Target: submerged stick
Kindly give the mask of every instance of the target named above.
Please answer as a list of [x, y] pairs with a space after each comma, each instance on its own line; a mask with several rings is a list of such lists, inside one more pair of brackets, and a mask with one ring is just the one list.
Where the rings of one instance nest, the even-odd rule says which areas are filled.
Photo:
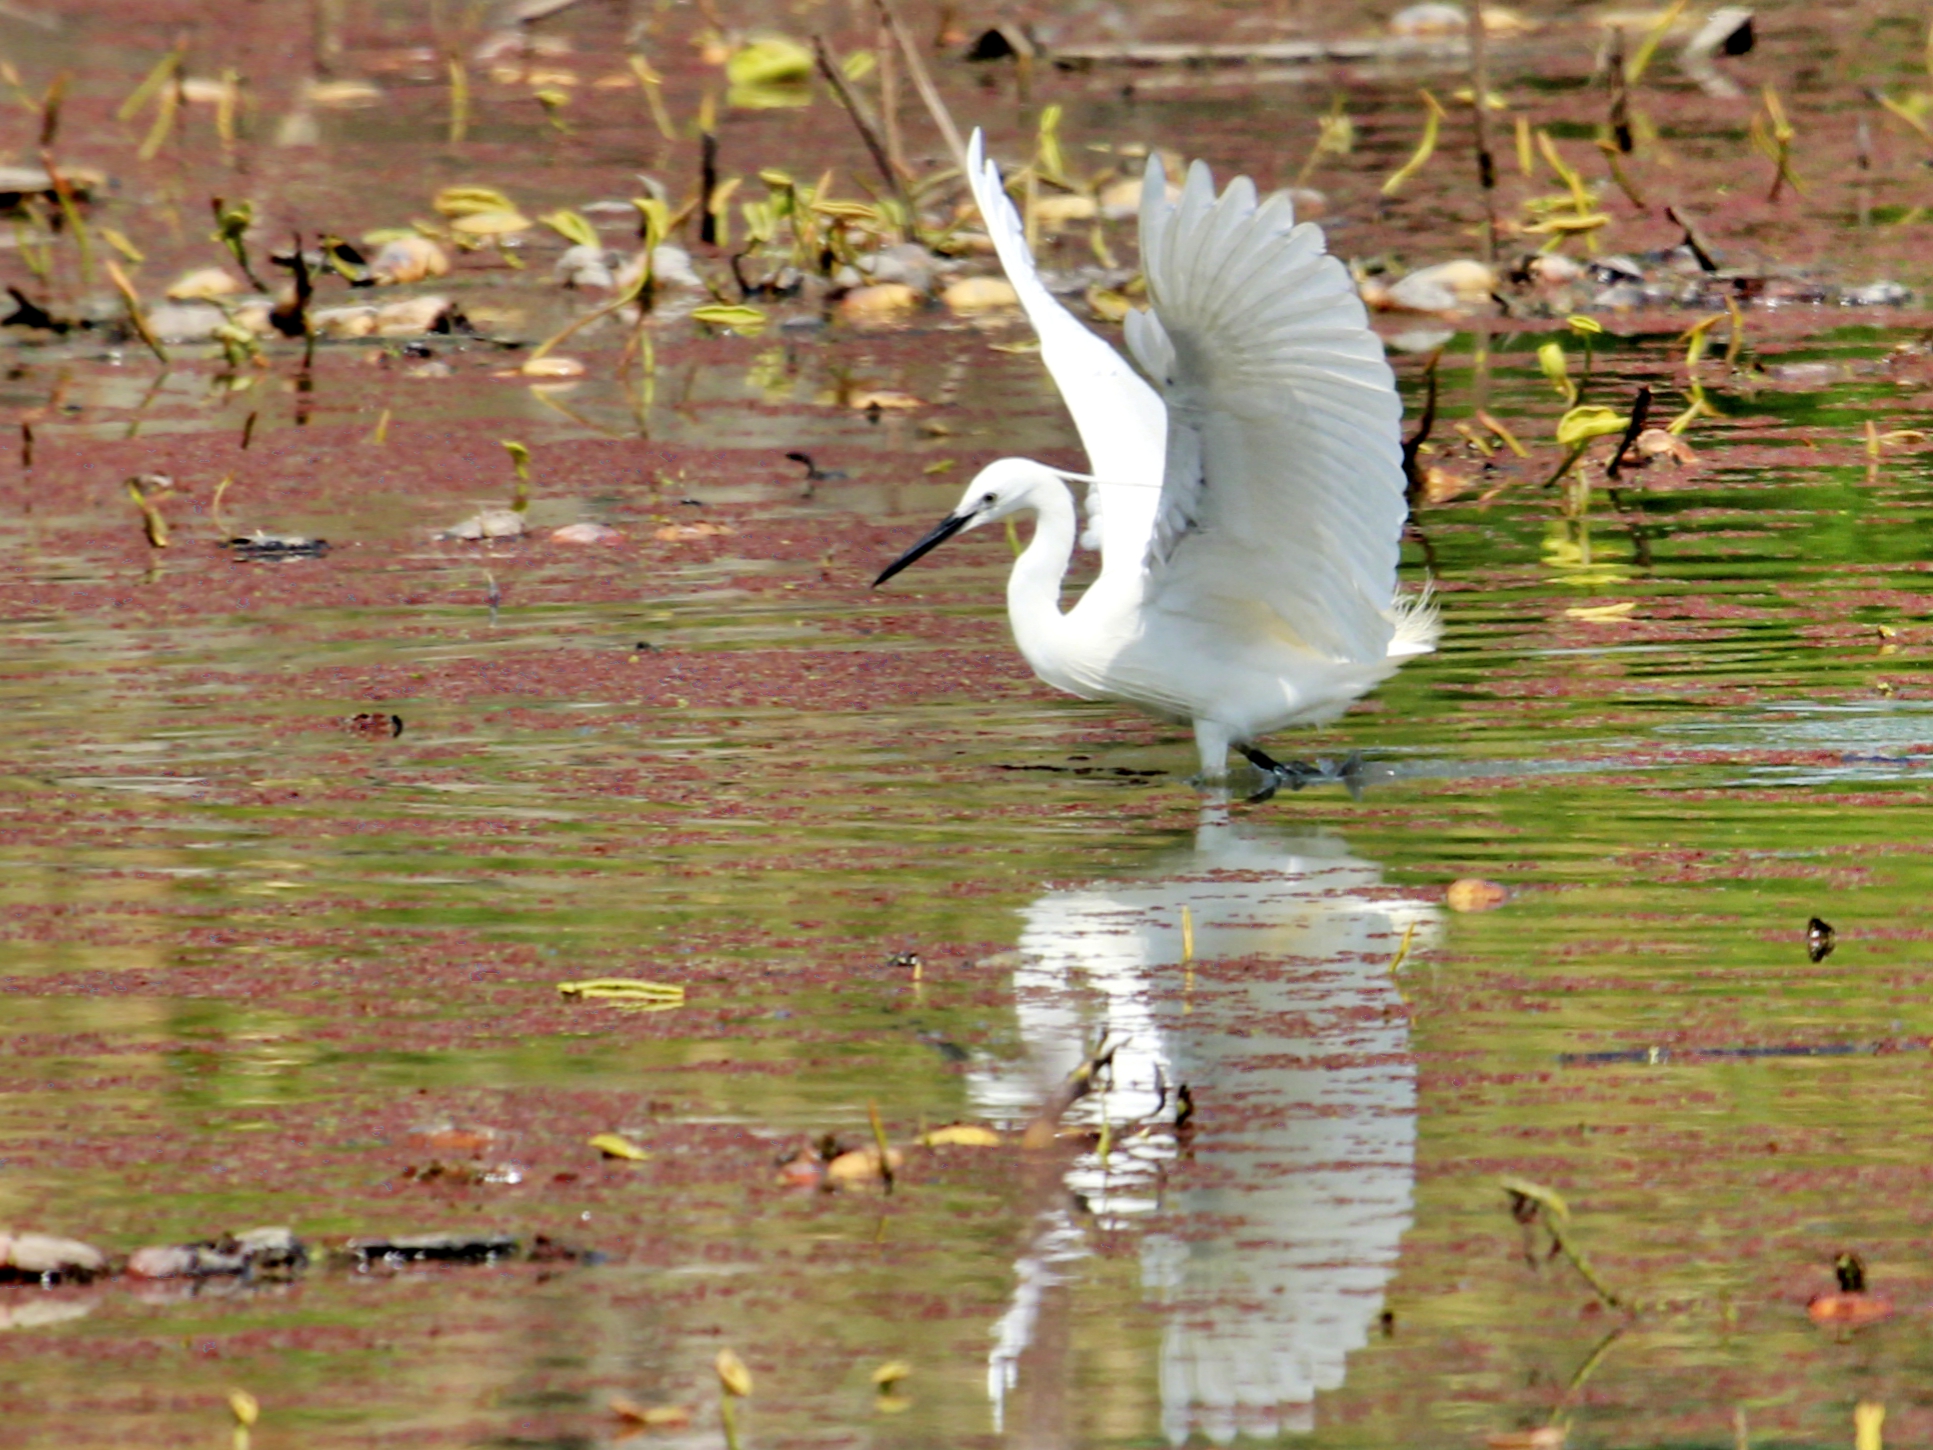
[[1468, 28], [1472, 93], [1472, 113], [1478, 176], [1485, 216], [1479, 255], [1485, 267], [1494, 267], [1497, 226], [1495, 202], [1496, 169], [1489, 143], [1486, 109], [1488, 97], [1486, 33], [1483, 8], [1480, 3], [1471, 3], [1468, 12]]
[[1406, 482], [1406, 501], [1413, 511], [1423, 493], [1424, 479], [1419, 463], [1420, 450], [1431, 434], [1435, 421], [1438, 397], [1438, 365], [1441, 355], [1441, 348], [1432, 353], [1425, 366], [1426, 397], [1416, 432], [1403, 444], [1402, 467]]

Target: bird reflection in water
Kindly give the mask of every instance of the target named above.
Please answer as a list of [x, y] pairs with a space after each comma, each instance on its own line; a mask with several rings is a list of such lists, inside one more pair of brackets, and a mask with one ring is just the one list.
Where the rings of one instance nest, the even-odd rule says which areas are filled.
[[[1014, 981], [1024, 1060], [979, 1072], [972, 1087], [984, 1115], [1024, 1121], [1103, 1037], [1115, 1046], [1111, 1078], [1071, 1110], [1063, 1126], [1108, 1130], [1109, 1156], [1084, 1151], [1049, 1188], [989, 1358], [989, 1388], [997, 1430], [1004, 1427], [1009, 1396], [1036, 1368], [1038, 1329], [1055, 1296], [1074, 1292], [1071, 1263], [1087, 1255], [1093, 1233], [1142, 1227], [1141, 1276], [1146, 1299], [1163, 1318], [1159, 1376], [1163, 1431], [1176, 1446], [1199, 1433], [1214, 1442], [1313, 1430], [1315, 1393], [1342, 1386], [1348, 1353], [1366, 1344], [1412, 1213], [1416, 1094], [1406, 1012], [1389, 965], [1406, 938], [1412, 955], [1430, 946], [1440, 926], [1435, 906], [1385, 889], [1378, 865], [1352, 856], [1338, 837], [1282, 835], [1207, 805], [1194, 845], [1145, 878], [1047, 893], [1025, 910]], [[1176, 1163], [1175, 1095], [1187, 1083], [1197, 1108], [1183, 1163]], [[1184, 963], [1184, 906], [1192, 928], [1193, 964]]]

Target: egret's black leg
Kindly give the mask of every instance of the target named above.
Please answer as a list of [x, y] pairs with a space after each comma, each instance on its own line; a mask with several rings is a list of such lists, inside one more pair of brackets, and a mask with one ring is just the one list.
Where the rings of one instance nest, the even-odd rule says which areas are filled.
[[1284, 786], [1297, 791], [1312, 783], [1330, 782], [1343, 784], [1353, 798], [1360, 799], [1366, 780], [1365, 761], [1359, 751], [1353, 751], [1340, 763], [1324, 761], [1313, 764], [1297, 761], [1280, 763], [1253, 745], [1239, 744], [1233, 747], [1268, 778], [1264, 789], [1249, 798], [1251, 804], [1266, 801]]
[[1253, 745], [1238, 744], [1234, 747], [1268, 779], [1263, 790], [1248, 798], [1250, 803], [1259, 803], [1268, 800], [1283, 786], [1298, 791], [1311, 781], [1324, 778], [1325, 772], [1319, 767], [1300, 762], [1280, 763]]

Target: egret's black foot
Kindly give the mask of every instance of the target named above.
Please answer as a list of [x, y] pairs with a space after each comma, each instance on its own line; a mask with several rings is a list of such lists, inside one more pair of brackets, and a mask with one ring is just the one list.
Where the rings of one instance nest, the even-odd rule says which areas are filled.
[[1281, 763], [1253, 746], [1244, 744], [1234, 747], [1267, 778], [1264, 788], [1248, 798], [1249, 804], [1269, 801], [1283, 786], [1297, 792], [1310, 783], [1342, 783], [1354, 798], [1360, 799], [1363, 784], [1364, 762], [1360, 752], [1351, 752], [1340, 764], [1324, 760], [1313, 764], [1297, 761]]

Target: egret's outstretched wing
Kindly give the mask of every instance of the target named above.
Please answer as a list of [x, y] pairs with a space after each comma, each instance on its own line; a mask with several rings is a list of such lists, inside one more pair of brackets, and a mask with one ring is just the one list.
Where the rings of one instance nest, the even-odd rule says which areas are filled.
[[1167, 609], [1247, 612], [1264, 605], [1304, 644], [1335, 657], [1364, 663], [1385, 658], [1393, 633], [1391, 611], [1405, 506], [1400, 441], [1401, 405], [1385, 355], [1343, 264], [1325, 253], [1321, 230], [1296, 223], [1285, 195], [1258, 204], [1252, 183], [1238, 178], [1218, 200], [1207, 167], [1195, 163], [1177, 202], [1170, 202], [1159, 162], [1151, 157], [1141, 200], [1141, 250], [1153, 310], [1128, 316], [1127, 342], [1167, 403], [1169, 432], [1159, 510], [1149, 550], [1150, 604]]
[[1153, 527], [1165, 453], [1166, 411], [1157, 393], [1112, 346], [1077, 320], [1045, 287], [1034, 267], [1020, 220], [1003, 189], [996, 165], [984, 156], [982, 134], [976, 129], [969, 144], [967, 176], [1005, 272], [1041, 342], [1041, 355], [1071, 414], [1096, 479], [1088, 494], [1089, 527], [1082, 542], [1103, 549], [1103, 568], [1141, 568]]

